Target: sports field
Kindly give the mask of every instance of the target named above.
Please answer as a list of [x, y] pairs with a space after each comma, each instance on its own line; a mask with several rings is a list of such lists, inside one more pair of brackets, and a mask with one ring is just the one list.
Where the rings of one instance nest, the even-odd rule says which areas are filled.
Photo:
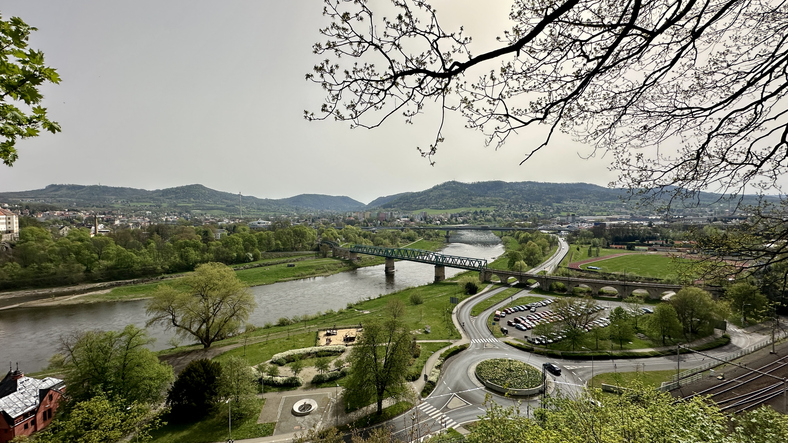
[[599, 272], [630, 274], [644, 277], [661, 278], [676, 278], [680, 274], [686, 274], [685, 269], [692, 266], [694, 262], [691, 260], [679, 258], [675, 258], [665, 255], [653, 253], [647, 253], [645, 254], [631, 254], [607, 259], [603, 259], [582, 265], [581, 269], [589, 269], [589, 266], [593, 267], [597, 267]]

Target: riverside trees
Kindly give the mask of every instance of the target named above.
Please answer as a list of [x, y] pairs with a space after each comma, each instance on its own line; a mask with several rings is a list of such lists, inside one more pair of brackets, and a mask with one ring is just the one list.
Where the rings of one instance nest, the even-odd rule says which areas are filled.
[[151, 317], [147, 325], [160, 324], [167, 328], [175, 328], [178, 335], [194, 337], [207, 349], [213, 342], [224, 338], [237, 331], [245, 322], [256, 305], [252, 296], [230, 267], [217, 263], [207, 263], [197, 267], [194, 273], [183, 279], [183, 290], [167, 285], [159, 286], [150, 300], [146, 303], [146, 311]]

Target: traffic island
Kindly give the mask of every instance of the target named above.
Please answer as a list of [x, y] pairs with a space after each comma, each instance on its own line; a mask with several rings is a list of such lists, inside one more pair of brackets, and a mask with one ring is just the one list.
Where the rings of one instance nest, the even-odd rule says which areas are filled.
[[540, 394], [543, 390], [544, 383], [542, 371], [521, 361], [510, 359], [490, 359], [480, 362], [474, 369], [475, 376], [485, 387], [493, 391], [504, 395], [519, 396], [532, 396]]

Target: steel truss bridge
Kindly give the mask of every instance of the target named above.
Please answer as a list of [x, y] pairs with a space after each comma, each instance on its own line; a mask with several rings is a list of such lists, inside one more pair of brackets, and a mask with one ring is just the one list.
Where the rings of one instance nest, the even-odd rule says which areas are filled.
[[425, 250], [402, 248], [387, 248], [374, 246], [358, 245], [353, 245], [347, 248], [351, 253], [358, 253], [396, 259], [412, 261], [436, 265], [475, 271], [481, 271], [487, 268], [487, 259], [482, 259], [447, 255]]

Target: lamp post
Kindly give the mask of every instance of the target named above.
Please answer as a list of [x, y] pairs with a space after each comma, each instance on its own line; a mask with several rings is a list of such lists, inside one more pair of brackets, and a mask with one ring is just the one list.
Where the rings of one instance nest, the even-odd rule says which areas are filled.
[[336, 384], [335, 393], [335, 405], [336, 409], [335, 416], [335, 426], [338, 427], [338, 416], [339, 412], [338, 391], [339, 386], [337, 382]]
[[228, 405], [228, 426], [229, 434], [228, 443], [234, 443], [234, 441], [232, 438], [231, 414], [231, 398], [228, 398], [226, 402]]

